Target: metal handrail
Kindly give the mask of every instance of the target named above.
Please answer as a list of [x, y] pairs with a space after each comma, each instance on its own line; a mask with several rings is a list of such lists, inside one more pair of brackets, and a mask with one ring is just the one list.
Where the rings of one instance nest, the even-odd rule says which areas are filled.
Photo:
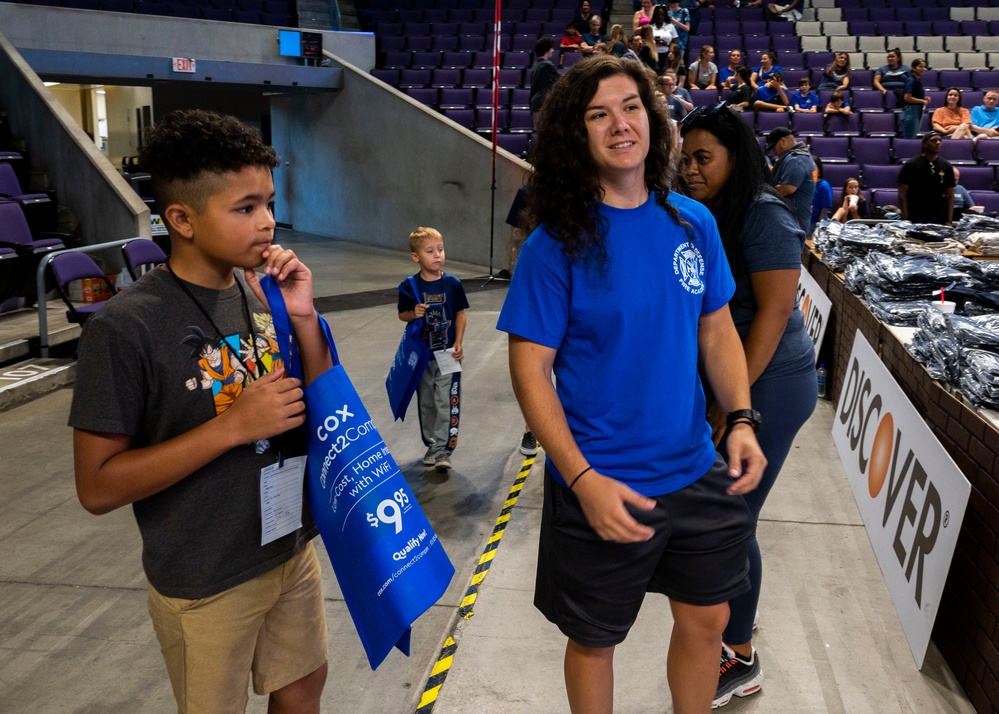
[[90, 253], [121, 246], [140, 237], [136, 236], [132, 238], [56, 251], [46, 254], [39, 264], [36, 273], [36, 281], [38, 301], [39, 331], [39, 342], [40, 356], [44, 358], [49, 356], [47, 308], [45, 285], [45, 272], [54, 257], [63, 253], [75, 252]]

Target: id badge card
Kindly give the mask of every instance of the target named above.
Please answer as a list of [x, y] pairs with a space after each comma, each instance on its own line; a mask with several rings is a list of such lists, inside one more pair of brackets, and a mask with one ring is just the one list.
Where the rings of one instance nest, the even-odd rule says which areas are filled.
[[306, 455], [283, 459], [260, 470], [261, 547], [302, 527], [301, 517], [303, 505], [304, 482]]

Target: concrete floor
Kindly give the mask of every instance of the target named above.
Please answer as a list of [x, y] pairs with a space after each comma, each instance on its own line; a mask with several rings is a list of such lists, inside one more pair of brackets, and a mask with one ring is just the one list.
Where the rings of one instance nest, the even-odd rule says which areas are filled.
[[[531, 606], [541, 500], [541, 459], [531, 470], [469, 620], [460, 619], [456, 611], [522, 462], [517, 449], [523, 424], [508, 381], [505, 336], [494, 329], [504, 290], [478, 290], [485, 267], [450, 264], [449, 271], [464, 279], [471, 306], [468, 321], [461, 440], [449, 476], [424, 471], [416, 421], [392, 423], [382, 382], [402, 330], [392, 304], [327, 313], [346, 368], [458, 571], [442, 600], [414, 624], [411, 658], [394, 651], [376, 673], [370, 670], [323, 552], [331, 666], [322, 711], [358, 714], [410, 714], [415, 710], [444, 639], [451, 634], [459, 645], [434, 709], [439, 714], [568, 712], [560, 674], [564, 638]], [[79, 507], [73, 486], [70, 430], [65, 425], [71, 393], [64, 388], [0, 415], [0, 636], [0, 712], [169, 712], [175, 709], [156, 640], [147, 618], [138, 532], [128, 508], [96, 518]], [[764, 511], [759, 531], [766, 567], [757, 644], [766, 678], [761, 694], [728, 705], [729, 712], [973, 712], [933, 646], [921, 673], [914, 665], [830, 436], [833, 407], [824, 401], [801, 433]], [[629, 639], [617, 650], [617, 713], [652, 714], [671, 711], [663, 666], [671, 619], [663, 598], [650, 597]], [[279, 239], [295, 248], [316, 273], [316, 296], [324, 297], [392, 287], [414, 267], [406, 254], [286, 233]], [[252, 697], [249, 712], [265, 712], [265, 699]]]

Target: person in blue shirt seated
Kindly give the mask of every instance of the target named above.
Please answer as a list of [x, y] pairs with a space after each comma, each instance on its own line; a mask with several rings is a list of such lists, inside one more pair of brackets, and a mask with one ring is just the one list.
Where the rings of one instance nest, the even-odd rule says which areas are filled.
[[810, 79], [806, 77], [800, 78], [798, 91], [793, 94], [791, 100], [791, 105], [795, 112], [817, 113], [818, 109], [819, 99], [817, 94], [812, 90]]
[[601, 31], [602, 27], [602, 18], [598, 15], [592, 15], [589, 20], [589, 28], [587, 33], [583, 34], [580, 46], [583, 53], [588, 55], [593, 53], [597, 45], [608, 41], [607, 36], [603, 35]]
[[981, 139], [999, 139], [999, 109], [997, 105], [999, 101], [999, 91], [992, 89], [985, 92], [982, 105], [975, 107], [971, 110], [971, 127], [975, 135], [974, 139], [976, 142]]
[[762, 111], [783, 112], [788, 111], [789, 102], [782, 86], [784, 76], [779, 72], [773, 72], [765, 84], [760, 86], [753, 95], [753, 106], [756, 111]]
[[847, 102], [842, 91], [836, 90], [830, 96], [830, 100], [824, 109], [824, 115], [840, 114], [845, 116], [849, 116], [853, 113], [848, 101]]
[[762, 53], [760, 64], [752, 71], [751, 80], [754, 90], [765, 84], [772, 74], [777, 73], [782, 73], [782, 69], [777, 63], [776, 53], [772, 51]]
[[729, 52], [729, 65], [720, 67], [718, 71], [718, 81], [720, 89], [734, 89], [739, 84], [736, 75], [737, 71], [742, 64], [742, 54], [741, 50], [736, 49]]

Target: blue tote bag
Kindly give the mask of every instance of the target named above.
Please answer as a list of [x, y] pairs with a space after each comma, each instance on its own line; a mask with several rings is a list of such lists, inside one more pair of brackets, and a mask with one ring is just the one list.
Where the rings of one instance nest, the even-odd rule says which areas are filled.
[[[441, 544], [339, 361], [328, 323], [319, 317], [335, 365], [304, 389], [308, 429], [307, 491], [311, 508], [346, 603], [372, 669], [376, 669], [394, 646], [409, 656], [411, 624], [442, 596], [455, 572]], [[290, 376], [301, 378], [301, 366], [292, 338], [290, 321], [280, 290], [271, 275], [260, 280], [272, 314], [282, 357]]]
[[[392, 412], [395, 420], [404, 420], [406, 412], [423, 374], [432, 355], [421, 336], [423, 320], [419, 319], [407, 324], [385, 383]], [[411, 275], [406, 283], [412, 288], [414, 298], [420, 303], [419, 291], [415, 280]]]

